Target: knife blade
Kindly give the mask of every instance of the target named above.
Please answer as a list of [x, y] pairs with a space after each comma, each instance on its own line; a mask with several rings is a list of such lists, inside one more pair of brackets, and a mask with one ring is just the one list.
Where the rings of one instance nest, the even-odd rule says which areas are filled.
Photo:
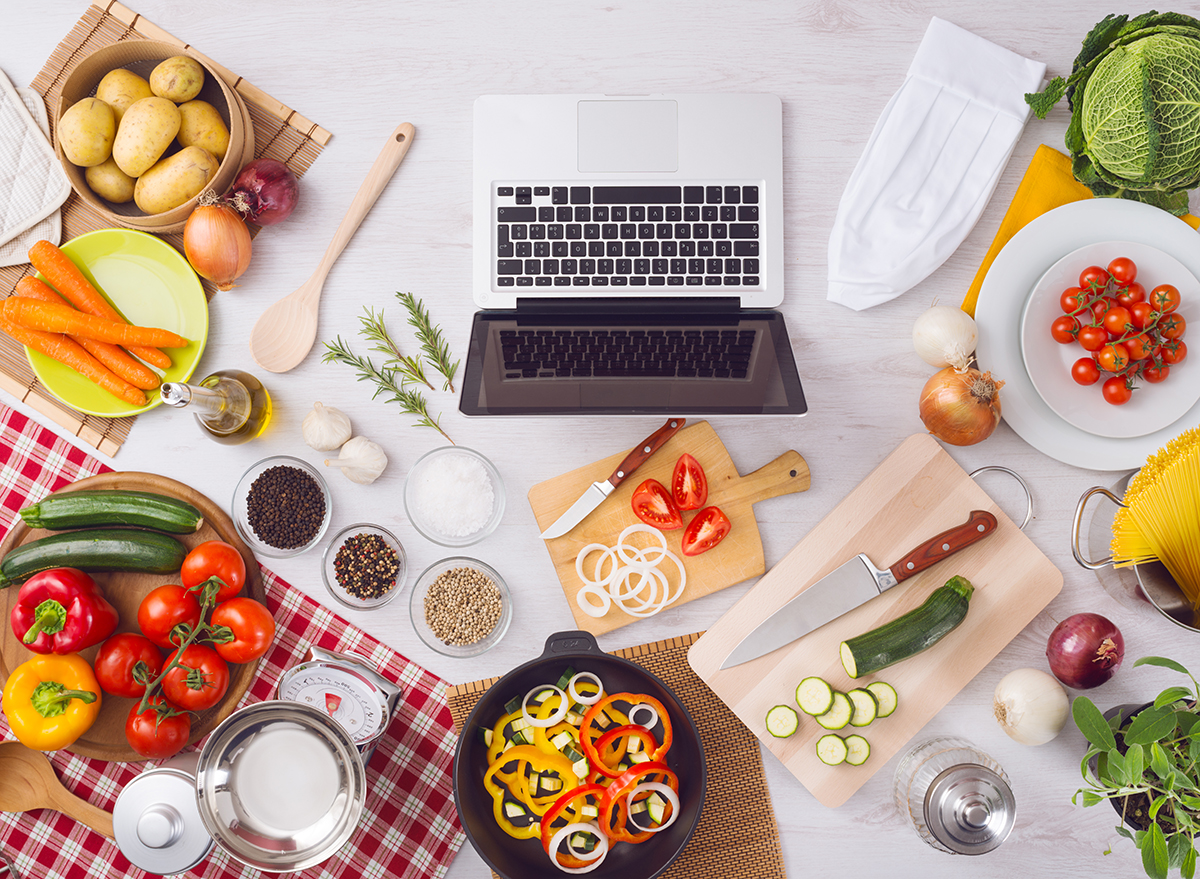
[[585, 518], [631, 474], [684, 426], [686, 418], [671, 418], [660, 428], [645, 439], [622, 460], [607, 480], [595, 482], [552, 524], [541, 533], [541, 538], [547, 540], [564, 535]]
[[722, 670], [753, 660], [786, 645], [837, 618], [903, 581], [991, 534], [997, 528], [997, 519], [989, 511], [973, 510], [965, 523], [947, 530], [923, 542], [890, 567], [882, 570], [876, 567], [866, 555], [860, 553], [810, 586], [762, 622], [739, 643], [720, 666]]

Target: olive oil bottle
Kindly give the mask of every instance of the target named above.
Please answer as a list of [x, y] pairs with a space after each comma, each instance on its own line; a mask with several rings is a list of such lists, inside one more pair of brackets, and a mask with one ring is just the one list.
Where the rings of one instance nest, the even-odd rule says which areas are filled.
[[238, 444], [246, 442], [262, 434], [271, 419], [272, 406], [268, 390], [252, 375], [240, 370], [221, 370], [207, 376], [197, 384], [175, 382], [162, 384], [160, 391], [161, 399], [170, 406], [192, 410], [198, 423], [213, 440], [224, 444]]

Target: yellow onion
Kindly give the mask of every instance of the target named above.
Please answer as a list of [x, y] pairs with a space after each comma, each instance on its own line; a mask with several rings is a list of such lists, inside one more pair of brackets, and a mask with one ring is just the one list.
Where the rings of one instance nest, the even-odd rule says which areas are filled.
[[252, 251], [252, 242], [250, 234], [239, 214], [233, 207], [210, 194], [202, 198], [199, 205], [188, 218], [184, 231], [184, 250], [189, 263], [199, 275], [215, 284], [221, 292], [229, 290], [248, 267]]
[[982, 441], [991, 435], [1001, 418], [1001, 405], [998, 392], [1005, 382], [993, 379], [990, 372], [982, 373], [972, 367], [960, 372], [948, 366], [931, 377], [922, 390], [919, 405], [920, 418], [930, 433], [945, 442], [955, 445], [971, 445]]

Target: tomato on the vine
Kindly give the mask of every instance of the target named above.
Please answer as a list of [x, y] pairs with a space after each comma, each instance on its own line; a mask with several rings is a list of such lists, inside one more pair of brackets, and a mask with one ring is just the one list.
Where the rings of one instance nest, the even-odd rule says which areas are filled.
[[1101, 289], [1107, 285], [1110, 279], [1109, 273], [1104, 269], [1098, 266], [1089, 266], [1082, 271], [1079, 277], [1079, 285], [1083, 290], [1092, 289]]
[[1147, 325], [1151, 322], [1154, 311], [1153, 307], [1149, 302], [1143, 301], [1139, 301], [1130, 306], [1131, 322], [1136, 329], [1145, 329]]
[[[134, 633], [117, 633], [101, 644], [93, 665], [94, 672], [98, 682], [104, 691], [117, 696], [140, 699], [145, 694], [146, 684], [158, 676], [163, 664], [163, 654], [149, 639]], [[139, 663], [144, 667], [145, 682], [139, 682], [134, 676], [134, 672]]]
[[1164, 365], [1160, 367], [1151, 365], [1147, 367], [1143, 370], [1142, 375], [1147, 382], [1154, 383], [1158, 383], [1163, 381], [1168, 377], [1170, 370], [1170, 366]]
[[233, 638], [225, 642], [214, 642], [212, 646], [221, 658], [228, 662], [239, 663], [249, 662], [259, 658], [270, 648], [275, 632], [275, 622], [269, 610], [259, 602], [249, 597], [236, 597], [218, 605], [212, 612], [211, 623], [214, 627], [228, 627]]
[[1102, 389], [1104, 399], [1109, 403], [1115, 405], [1122, 405], [1128, 402], [1132, 396], [1132, 392], [1126, 382], [1125, 378], [1121, 376], [1113, 376], [1104, 382]]
[[1116, 305], [1107, 310], [1103, 318], [1103, 325], [1106, 331], [1114, 338], [1118, 338], [1126, 332], [1126, 325], [1131, 323], [1131, 312], [1122, 306]]
[[1160, 333], [1165, 339], [1174, 340], [1180, 339], [1184, 335], [1186, 328], [1186, 322], [1182, 315], [1175, 313], [1171, 313], [1166, 315], [1158, 325], [1158, 329]]
[[1096, 321], [1098, 322], [1102, 321], [1107, 311], [1115, 305], [1115, 300], [1108, 297], [1100, 297], [1092, 301], [1089, 306]]
[[220, 603], [234, 597], [241, 591], [246, 579], [246, 565], [241, 553], [230, 544], [217, 540], [210, 540], [198, 545], [187, 554], [181, 567], [181, 583], [188, 589], [198, 589], [212, 577], [219, 577], [223, 584], [217, 590], [215, 601]]
[[178, 656], [180, 664], [166, 672], [162, 681], [163, 693], [171, 702], [188, 711], [202, 711], [213, 706], [223, 698], [229, 686], [229, 673], [227, 664], [215, 650], [206, 645], [194, 643], [187, 646], [181, 653], [177, 649], [168, 657], [166, 665], [170, 665]]
[[1181, 362], [1186, 358], [1187, 352], [1187, 346], [1185, 342], [1176, 339], [1165, 341], [1159, 350], [1159, 357], [1163, 363], [1170, 365], [1175, 365]]
[[1117, 300], [1119, 304], [1127, 308], [1136, 303], [1143, 302], [1146, 297], [1146, 292], [1144, 287], [1140, 283], [1134, 282], [1118, 289], [1117, 294]]
[[1085, 350], [1092, 351], [1097, 351], [1108, 343], [1108, 338], [1107, 333], [1102, 327], [1089, 325], [1081, 328], [1078, 333], [1077, 337], [1080, 344]]
[[718, 507], [710, 506], [703, 509], [689, 522], [682, 539], [682, 551], [684, 555], [691, 556], [698, 555], [711, 549], [721, 542], [730, 532], [732, 528], [730, 520]]
[[1060, 295], [1060, 306], [1063, 312], [1069, 315], [1079, 310], [1083, 305], [1084, 299], [1082, 290], [1078, 287], [1069, 287]]
[[1077, 319], [1068, 315], [1061, 315], [1053, 321], [1051, 328], [1051, 335], [1054, 340], [1062, 344], [1068, 344], [1074, 342], [1076, 338], [1076, 334], [1079, 330], [1079, 323]]
[[639, 520], [661, 530], [672, 530], [682, 527], [682, 516], [671, 495], [663, 485], [654, 479], [647, 479], [637, 487], [631, 500], [632, 510]]
[[1077, 360], [1072, 366], [1071, 374], [1075, 382], [1081, 385], [1088, 386], [1095, 384], [1100, 379], [1100, 371], [1095, 361], [1089, 357], [1084, 357]]
[[1107, 271], [1112, 278], [1117, 284], [1122, 286], [1130, 284], [1136, 278], [1137, 268], [1133, 260], [1126, 257], [1119, 257], [1114, 259], [1108, 264]]
[[1120, 343], [1109, 343], [1102, 347], [1097, 354], [1097, 362], [1100, 368], [1107, 372], [1114, 373], [1122, 373], [1129, 364], [1129, 354], [1124, 344]]
[[1149, 303], [1158, 311], [1165, 313], [1173, 312], [1179, 306], [1181, 299], [1179, 291], [1174, 285], [1164, 284], [1156, 287], [1150, 292]]
[[202, 613], [200, 604], [195, 594], [182, 586], [173, 584], [165, 584], [154, 589], [142, 600], [137, 613], [138, 625], [144, 635], [157, 646], [167, 649], [175, 648], [182, 640], [171, 640], [172, 631], [178, 624], [186, 624], [193, 629], [199, 625]]
[[187, 743], [190, 733], [191, 719], [189, 714], [160, 715], [158, 706], [167, 710], [178, 710], [159, 695], [151, 696], [149, 707], [139, 713], [140, 702], [133, 705], [126, 721], [125, 730], [126, 739], [132, 748], [144, 758], [153, 759], [168, 758], [180, 751]]
[[1123, 342], [1128, 352], [1130, 360], [1141, 360], [1150, 356], [1153, 343], [1146, 334], [1138, 334], [1131, 337]]

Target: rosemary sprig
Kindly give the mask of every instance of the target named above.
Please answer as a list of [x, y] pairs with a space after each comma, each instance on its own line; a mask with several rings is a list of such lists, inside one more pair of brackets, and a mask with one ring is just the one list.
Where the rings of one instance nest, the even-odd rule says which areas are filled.
[[361, 328], [360, 332], [363, 337], [374, 343], [370, 349], [385, 356], [385, 367], [393, 367], [401, 376], [402, 384], [410, 382], [425, 385], [432, 390], [437, 390], [426, 377], [419, 357], [404, 356], [386, 328], [383, 308], [376, 314], [373, 308], [364, 307], [364, 315], [360, 317]]
[[414, 329], [424, 355], [430, 363], [444, 378], [443, 390], [454, 392], [453, 380], [461, 361], [450, 362], [451, 353], [439, 327], [433, 324], [430, 314], [421, 300], [417, 300], [411, 293], [403, 293], [396, 292], [396, 296], [409, 312], [409, 323]]
[[425, 426], [435, 429], [454, 445], [454, 441], [440, 426], [440, 415], [435, 419], [430, 416], [425, 398], [419, 391], [407, 389], [398, 369], [390, 366], [377, 367], [369, 357], [361, 357], [353, 353], [338, 335], [334, 343], [325, 343], [326, 351], [322, 358], [322, 362], [337, 362], [352, 366], [358, 372], [357, 381], [370, 381], [376, 385], [373, 399], [384, 393], [392, 394], [388, 402], [398, 402], [404, 412], [418, 417], [417, 427]]

